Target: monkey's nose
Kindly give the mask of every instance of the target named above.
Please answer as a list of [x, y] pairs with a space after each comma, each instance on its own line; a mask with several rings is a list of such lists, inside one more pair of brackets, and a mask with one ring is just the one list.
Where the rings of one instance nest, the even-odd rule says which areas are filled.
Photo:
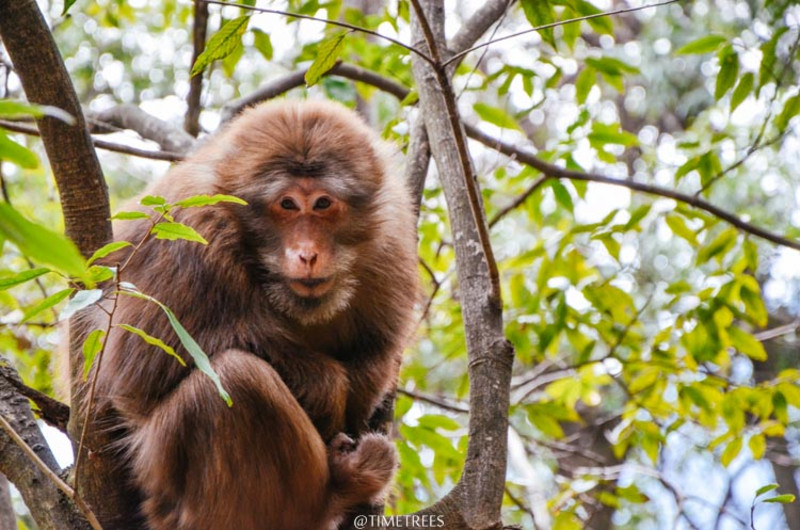
[[300, 261], [305, 265], [309, 267], [313, 267], [316, 263], [317, 259], [317, 253], [312, 251], [300, 251], [298, 254]]

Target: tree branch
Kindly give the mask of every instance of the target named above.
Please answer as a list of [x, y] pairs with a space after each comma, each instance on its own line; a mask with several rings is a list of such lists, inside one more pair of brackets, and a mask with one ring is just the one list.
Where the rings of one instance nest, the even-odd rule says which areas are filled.
[[[448, 48], [454, 51], [455, 55], [466, 56], [465, 50], [468, 50], [476, 41], [482, 37], [495, 22], [501, 18], [506, 11], [516, 0], [489, 0], [480, 8], [463, 24], [452, 38], [448, 44]], [[448, 63], [458, 64], [457, 62], [450, 59]]]
[[38, 408], [40, 416], [49, 424], [66, 433], [69, 419], [70, 410], [68, 406], [26, 385], [16, 374], [8, 363], [0, 363], [0, 378], [3, 378], [9, 384], [16, 389], [18, 393], [34, 402]]
[[[789, 248], [800, 250], [800, 241], [791, 240], [739, 219], [736, 215], [720, 208], [696, 196], [657, 186], [630, 180], [623, 180], [592, 173], [585, 173], [566, 169], [544, 161], [538, 158], [533, 154], [501, 140], [494, 138], [474, 127], [466, 126], [467, 132], [471, 137], [500, 152], [534, 168], [543, 173], [545, 180], [553, 178], [598, 182], [627, 188], [649, 194], [672, 199], [705, 211], [725, 221], [744, 232]], [[543, 180], [539, 179], [522, 195], [526, 198], [542, 184]], [[495, 216], [493, 223], [497, 220]]]
[[86, 529], [90, 527], [73, 503], [69, 501], [71, 487], [67, 491], [59, 490], [59, 486], [63, 487], [63, 481], [55, 474], [60, 470], [32, 414], [26, 398], [20, 395], [10, 382], [9, 377], [20, 382], [18, 376], [4, 359], [0, 358], [0, 365], [5, 370], [4, 377], [0, 378], [0, 471], [17, 487], [41, 530], [72, 529]]
[[[196, 138], [200, 131], [199, 118], [201, 107], [200, 100], [202, 95], [203, 79], [203, 75], [194, 75], [190, 81], [190, 89], [187, 98], [187, 111], [185, 116], [184, 127], [185, 131], [192, 136]], [[205, 49], [208, 18], [208, 4], [200, 0], [194, 0], [193, 48], [192, 65], [194, 65], [199, 57]]]
[[[106, 141], [95, 138], [92, 138], [92, 143], [97, 148], [143, 158], [167, 161], [179, 161], [184, 158], [183, 154], [172, 152], [147, 150]], [[34, 127], [19, 123], [5, 120], [0, 120], [0, 128], [15, 132], [36, 136], [40, 136], [39, 130]]]
[[205, 3], [223, 6], [230, 6], [255, 12], [280, 15], [293, 18], [322, 22], [326, 24], [344, 28], [374, 36], [397, 45], [407, 50], [421, 58], [427, 62], [432, 64], [432, 59], [421, 51], [400, 41], [382, 34], [376, 31], [365, 28], [340, 21], [322, 18], [279, 10], [263, 8], [242, 4], [233, 3], [217, 0], [199, 0]]
[[128, 104], [122, 104], [100, 112], [89, 114], [90, 132], [100, 134], [117, 132], [121, 129], [130, 129], [139, 134], [142, 138], [156, 142], [163, 151], [183, 155], [189, 152], [194, 145], [195, 139], [188, 133], [146, 112], [136, 105]]
[[493, 44], [527, 34], [564, 25], [602, 17], [633, 12], [662, 6], [682, 1], [680, 0], [669, 0], [659, 3], [651, 4], [630, 8], [626, 8], [583, 16], [542, 25], [512, 34], [488, 41], [457, 53], [443, 64], [447, 66], [454, 62], [461, 60], [464, 56], [474, 51]]
[[[493, 288], [488, 259], [478, 231], [481, 224], [485, 225], [480, 203], [477, 215], [473, 212], [473, 203], [464, 192], [464, 185], [476, 186], [460, 122], [453, 106], [453, 94], [441, 63], [432, 67], [412, 56], [412, 67], [420, 97], [420, 117], [424, 119], [432, 151], [444, 189], [453, 235], [462, 312], [468, 353], [470, 389], [469, 445], [462, 478], [450, 494], [422, 513], [440, 513], [446, 517], [447, 528], [487, 529], [500, 527], [500, 513], [505, 481], [509, 395], [513, 349], [503, 335], [502, 309], [498, 298], [491, 295]], [[414, 0], [416, 16], [412, 18], [412, 42], [429, 41], [431, 56], [440, 57], [437, 42], [442, 42], [444, 31], [443, 8], [441, 0], [428, 0], [424, 13], [418, 1]], [[448, 103], [446, 97], [448, 91], [452, 100]]]

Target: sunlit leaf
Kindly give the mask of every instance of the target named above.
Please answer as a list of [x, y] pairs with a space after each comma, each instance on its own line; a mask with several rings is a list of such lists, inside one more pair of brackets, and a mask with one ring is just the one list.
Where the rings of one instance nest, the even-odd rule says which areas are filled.
[[305, 75], [305, 81], [307, 86], [313, 86], [335, 65], [340, 55], [343, 48], [345, 38], [349, 32], [340, 32], [322, 42], [320, 45], [315, 58]]
[[727, 38], [719, 35], [715, 35], [707, 35], [693, 41], [683, 46], [676, 51], [677, 54], [703, 54], [716, 51], [723, 43], [727, 42]]
[[522, 130], [516, 120], [503, 109], [483, 103], [476, 103], [473, 107], [477, 114], [484, 120], [492, 124], [502, 128]]
[[10, 139], [7, 135], [4, 130], [0, 128], [0, 159], [6, 160], [23, 168], [28, 169], [34, 169], [38, 167], [39, 163], [38, 157], [32, 151]]
[[86, 379], [96, 356], [102, 348], [103, 344], [103, 339], [105, 335], [105, 331], [101, 329], [96, 329], [88, 335], [83, 344], [82, 349], [84, 359], [83, 370], [83, 378]]
[[220, 194], [213, 195], [199, 195], [178, 201], [174, 203], [175, 206], [179, 206], [184, 208], [205, 206], [214, 205], [221, 202], [228, 202], [243, 205], [247, 205], [247, 202], [235, 196]]
[[86, 268], [84, 260], [72, 241], [61, 234], [52, 231], [28, 220], [11, 207], [8, 203], [2, 202], [0, 206], [0, 235], [15, 244], [23, 254], [35, 261], [50, 265], [70, 276], [81, 278], [86, 274]]
[[274, 52], [269, 34], [268, 34], [259, 29], [255, 28], [252, 31], [254, 35], [254, 46], [267, 61], [272, 61]]
[[218, 393], [230, 408], [233, 404], [231, 397], [223, 387], [219, 376], [213, 368], [207, 355], [183, 326], [172, 311], [165, 305], [156, 299], [139, 291], [134, 285], [125, 283], [120, 284], [121, 289], [120, 293], [129, 296], [146, 300], [159, 306], [166, 315], [172, 327], [183, 346], [192, 358], [197, 368], [204, 374], [209, 377], [216, 387]]
[[67, 304], [62, 310], [59, 315], [59, 320], [64, 320], [69, 318], [79, 311], [88, 307], [100, 300], [103, 295], [103, 291], [99, 289], [92, 289], [88, 290], [80, 290]]
[[157, 239], [172, 240], [185, 240], [192, 241], [207, 245], [208, 241], [204, 238], [192, 228], [181, 223], [173, 222], [162, 222], [156, 224], [151, 230]]
[[0, 277], [0, 291], [3, 291], [31, 280], [50, 272], [50, 269], [46, 268], [37, 268], [28, 270], [9, 276]]
[[201, 73], [208, 65], [217, 60], [222, 59], [233, 53], [236, 49], [242, 46], [242, 36], [246, 30], [250, 19], [250, 15], [244, 15], [228, 21], [209, 40], [204, 51], [197, 59], [191, 70], [192, 77]]
[[742, 76], [737, 85], [731, 97], [730, 109], [732, 113], [748, 96], [749, 96], [753, 89], [755, 78], [753, 72], [748, 72]]
[[75, 124], [75, 119], [72, 115], [57, 107], [46, 105], [37, 105], [6, 99], [0, 100], [0, 118], [16, 119], [31, 116], [36, 117], [49, 116], [60, 120], [70, 125]]
[[182, 366], [186, 366], [185, 361], [177, 354], [173, 348], [165, 343], [160, 339], [150, 335], [141, 329], [127, 324], [120, 324], [115, 327], [119, 327], [142, 338], [147, 343], [157, 347], [176, 359]]
[[763, 502], [770, 503], [779, 503], [784, 504], [793, 503], [795, 500], [795, 496], [792, 494], [782, 494], [784, 495], [779, 495], [775, 497], [763, 500]]
[[102, 258], [116, 251], [121, 249], [133, 245], [127, 241], [115, 241], [105, 245], [96, 251], [90, 258], [86, 263], [90, 265], [97, 260]]
[[737, 53], [733, 50], [732, 46], [728, 46], [719, 53], [720, 70], [717, 76], [714, 95], [715, 99], [719, 100], [732, 88], [738, 78], [739, 64], [739, 58]]
[[46, 310], [53, 307], [70, 296], [75, 290], [74, 288], [67, 288], [49, 296], [25, 312], [20, 322], [20, 323], [24, 323], [30, 320], [30, 319]]

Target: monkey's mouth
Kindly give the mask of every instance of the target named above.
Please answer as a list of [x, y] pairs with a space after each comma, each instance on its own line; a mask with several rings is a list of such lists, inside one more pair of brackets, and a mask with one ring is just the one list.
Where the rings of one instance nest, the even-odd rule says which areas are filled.
[[304, 298], [319, 298], [326, 294], [331, 288], [333, 284], [332, 277], [327, 277], [325, 278], [291, 278], [288, 283], [291, 290], [297, 295]]

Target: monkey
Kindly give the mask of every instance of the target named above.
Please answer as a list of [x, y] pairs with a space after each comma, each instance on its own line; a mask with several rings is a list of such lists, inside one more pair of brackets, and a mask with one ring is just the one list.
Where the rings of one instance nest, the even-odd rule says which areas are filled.
[[[134, 244], [103, 259], [106, 265], [120, 264], [118, 282], [130, 282], [171, 309], [208, 356], [233, 404], [228, 408], [210, 379], [195, 366], [160, 308], [144, 300], [118, 295], [112, 322], [138, 327], [174, 348], [186, 366], [131, 333], [112, 325], [99, 371], [95, 368], [77, 390], [88, 408], [89, 382], [96, 377], [93, 409], [96, 425], [113, 430], [149, 530], [324, 530], [336, 528], [355, 507], [382, 499], [393, 475], [398, 457], [388, 436], [367, 430], [369, 418], [396, 382], [403, 349], [412, 330], [417, 287], [416, 228], [410, 196], [398, 172], [392, 171], [385, 145], [353, 111], [331, 101], [284, 101], [268, 102], [246, 110], [142, 193], [175, 202], [188, 196], [222, 194], [240, 197], [247, 205], [223, 202], [201, 208], [177, 208], [169, 213], [204, 236], [208, 245], [186, 240], [164, 241], [148, 236], [153, 219], [126, 221], [117, 227], [116, 239]], [[82, 311], [74, 327], [83, 333], [107, 327], [111, 306]]]

